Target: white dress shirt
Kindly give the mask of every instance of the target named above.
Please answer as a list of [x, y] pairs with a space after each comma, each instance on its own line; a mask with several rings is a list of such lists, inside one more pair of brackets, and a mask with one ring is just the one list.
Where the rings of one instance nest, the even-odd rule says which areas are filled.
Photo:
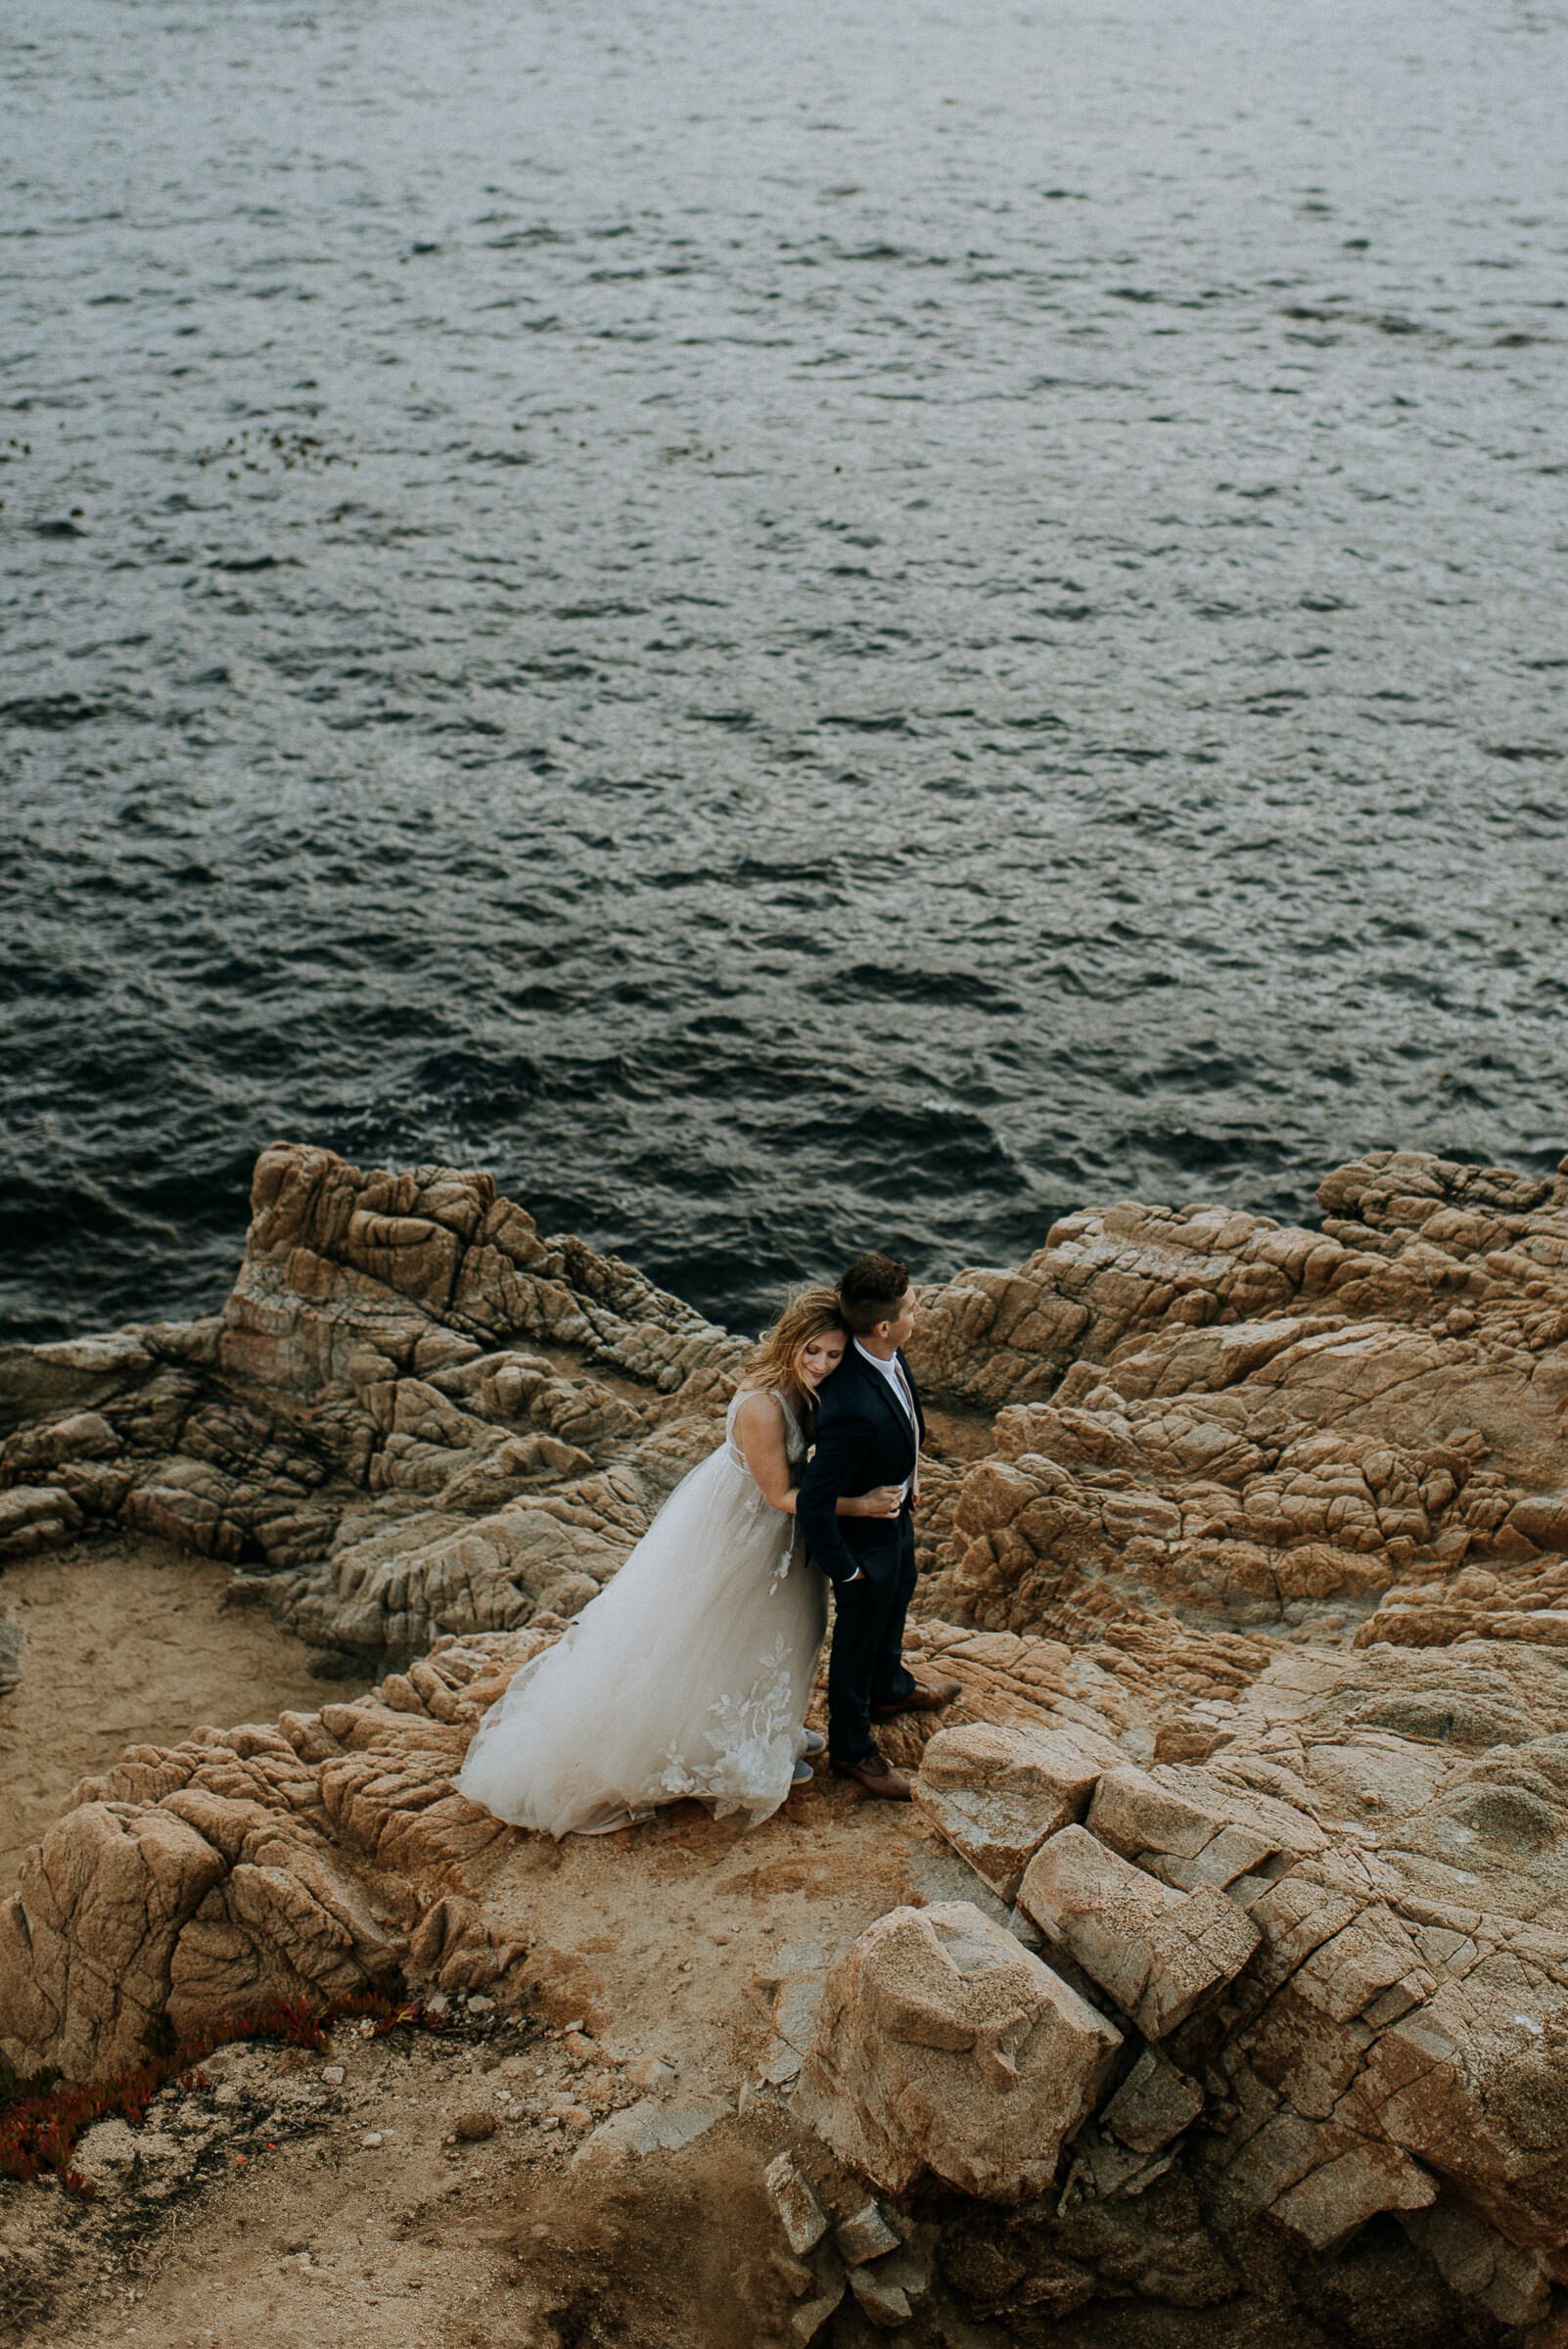
[[[918, 1455], [919, 1428], [912, 1393], [902, 1369], [896, 1357], [886, 1359], [871, 1352], [856, 1338], [853, 1342], [857, 1353], [883, 1376], [892, 1389], [903, 1414], [908, 1420]], [[918, 1458], [915, 1473], [904, 1479], [899, 1489], [901, 1499], [907, 1498], [917, 1484]]]

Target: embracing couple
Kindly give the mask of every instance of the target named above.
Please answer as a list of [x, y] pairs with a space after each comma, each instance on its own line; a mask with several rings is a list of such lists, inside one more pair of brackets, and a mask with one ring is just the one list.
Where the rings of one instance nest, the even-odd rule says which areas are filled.
[[[685, 1797], [756, 1823], [776, 1810], [825, 1747], [831, 1767], [882, 1799], [908, 1800], [908, 1782], [878, 1751], [873, 1724], [907, 1711], [938, 1709], [959, 1692], [956, 1680], [918, 1683], [901, 1661], [902, 1631], [915, 1581], [912, 1512], [925, 1421], [903, 1352], [917, 1305], [904, 1265], [876, 1254], [852, 1265], [836, 1289], [810, 1289], [791, 1303], [759, 1347], [728, 1408], [724, 1443], [682, 1481], [618, 1573], [552, 1646], [522, 1668], [481, 1725], [455, 1784], [464, 1795], [516, 1824], [553, 1834], [609, 1832]], [[803, 1722], [825, 1628], [827, 1584], [835, 1594], [827, 1739]]]

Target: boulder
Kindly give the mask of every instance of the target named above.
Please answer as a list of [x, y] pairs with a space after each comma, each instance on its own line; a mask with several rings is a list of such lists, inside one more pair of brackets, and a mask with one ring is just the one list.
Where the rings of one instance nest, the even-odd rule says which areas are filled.
[[1083, 1827], [1074, 1825], [1047, 1839], [1030, 1864], [1019, 1890], [1019, 1905], [1045, 1936], [1108, 1993], [1148, 2040], [1160, 2040], [1187, 2019], [1203, 2002], [1234, 1980], [1259, 1946], [1261, 1932], [1244, 1911], [1206, 1884], [1183, 1895], [1123, 1860]]
[[80, 1506], [61, 1486], [19, 1483], [0, 1493], [0, 1559], [20, 1557], [39, 1548], [58, 1545], [70, 1538], [84, 1523]]
[[908, 2294], [899, 2282], [880, 2269], [858, 2267], [851, 2270], [849, 2280], [854, 2298], [871, 2324], [881, 2329], [893, 2329], [910, 2322], [914, 2311]]
[[1370, 2218], [1384, 2213], [1421, 2210], [1433, 2202], [1438, 2192], [1437, 2180], [1386, 2142], [1371, 2141], [1353, 2143], [1322, 2161], [1271, 2204], [1272, 2221], [1311, 2251], [1327, 2252], [1347, 2242]]
[[1146, 2155], [1158, 2153], [1181, 2135], [1203, 2111], [1204, 2092], [1153, 2048], [1145, 2050], [1100, 2114], [1101, 2124], [1131, 2151]]
[[972, 1904], [960, 1902], [895, 1911], [872, 1923], [831, 1970], [796, 2095], [796, 2107], [837, 2154], [887, 2192], [944, 2185], [987, 2201], [1015, 2202], [1045, 2191], [1055, 2177], [1061, 2153], [1087, 2116], [1123, 2035], [1052, 1971]]
[[900, 2246], [901, 2238], [889, 2224], [879, 2205], [872, 2200], [860, 2207], [835, 2230], [835, 2240], [838, 2250], [848, 2266], [854, 2267], [897, 2251]]
[[1111, 1849], [1180, 1889], [1244, 1887], [1247, 1894], [1261, 1889], [1278, 1858], [1304, 1859], [1324, 1851], [1328, 1840], [1311, 1813], [1255, 1788], [1241, 1788], [1206, 1769], [1167, 1764], [1146, 1772], [1123, 1763], [1099, 1776], [1085, 1820], [1090, 1832]]
[[1030, 1729], [980, 1723], [942, 1729], [925, 1744], [912, 1795], [920, 1810], [1004, 1901], [1013, 1901], [1028, 1862], [1045, 1837], [1084, 1814], [1101, 1773], [1119, 1759], [1116, 1748], [1090, 1731], [1070, 1734], [1054, 1728]]
[[827, 2232], [828, 2220], [812, 2190], [787, 2152], [781, 2152], [765, 2167], [762, 2181], [779, 2218], [792, 2253], [799, 2259], [813, 2249]]
[[1568, 1175], [1542, 1178], [1407, 1153], [1376, 1153], [1326, 1177], [1319, 1197], [1335, 1204], [1320, 1232], [1283, 1228], [1269, 1219], [1213, 1206], [1165, 1211], [1128, 1203], [1064, 1218], [1036, 1256], [1015, 1270], [967, 1272], [927, 1296], [914, 1344], [931, 1388], [996, 1412], [995, 1446], [947, 1496], [927, 1588], [934, 1606], [996, 1629], [1065, 1631], [1075, 1619], [1142, 1620], [1162, 1613], [1215, 1628], [1320, 1622], [1368, 1643], [1450, 1644], [1465, 1635], [1568, 1642], [1568, 1507], [1561, 1474], [1560, 1416], [1568, 1389]]
[[715, 1442], [734, 1372], [747, 1348], [631, 1270], [571, 1239], [547, 1240], [486, 1174], [434, 1167], [399, 1173], [358, 1169], [327, 1151], [278, 1143], [256, 1161], [245, 1259], [221, 1315], [208, 1324], [148, 1326], [129, 1337], [10, 1352], [0, 1369], [0, 1427], [18, 1418], [0, 1452], [0, 1560], [70, 1539], [88, 1520], [115, 1519], [241, 1569], [248, 1591], [317, 1646], [384, 1662], [419, 1654], [440, 1635], [523, 1628], [535, 1614], [575, 1612], [617, 1568], [670, 1487]]
[[1405, 2231], [1456, 2292], [1505, 2326], [1518, 2327], [1541, 2323], [1550, 2307], [1550, 2281], [1536, 2256], [1509, 2243], [1464, 2208], [1447, 2200], [1440, 2206], [1423, 2205], [1404, 2218]]

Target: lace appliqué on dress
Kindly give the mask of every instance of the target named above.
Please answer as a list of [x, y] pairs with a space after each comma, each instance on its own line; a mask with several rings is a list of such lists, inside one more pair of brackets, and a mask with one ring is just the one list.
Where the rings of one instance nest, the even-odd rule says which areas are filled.
[[797, 1557], [797, 1545], [793, 1536], [783, 1551], [769, 1578], [767, 1589], [769, 1597], [776, 1594], [786, 1580]]
[[778, 1773], [778, 1740], [788, 1739], [793, 1759], [798, 1703], [792, 1677], [789, 1644], [781, 1635], [761, 1659], [759, 1671], [744, 1696], [724, 1695], [711, 1704], [701, 1731], [712, 1749], [712, 1757], [698, 1757], [695, 1767], [684, 1751], [669, 1748], [660, 1786], [669, 1796], [677, 1798], [701, 1791], [706, 1800], [717, 1798], [716, 1815], [768, 1798]]

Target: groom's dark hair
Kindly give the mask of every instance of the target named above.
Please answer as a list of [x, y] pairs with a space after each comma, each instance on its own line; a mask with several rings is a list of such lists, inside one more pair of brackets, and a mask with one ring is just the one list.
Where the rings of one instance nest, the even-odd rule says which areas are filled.
[[899, 1307], [910, 1284], [908, 1269], [902, 1262], [874, 1252], [859, 1259], [845, 1271], [838, 1285], [839, 1306], [847, 1326], [853, 1334], [864, 1336], [880, 1322], [897, 1319]]

